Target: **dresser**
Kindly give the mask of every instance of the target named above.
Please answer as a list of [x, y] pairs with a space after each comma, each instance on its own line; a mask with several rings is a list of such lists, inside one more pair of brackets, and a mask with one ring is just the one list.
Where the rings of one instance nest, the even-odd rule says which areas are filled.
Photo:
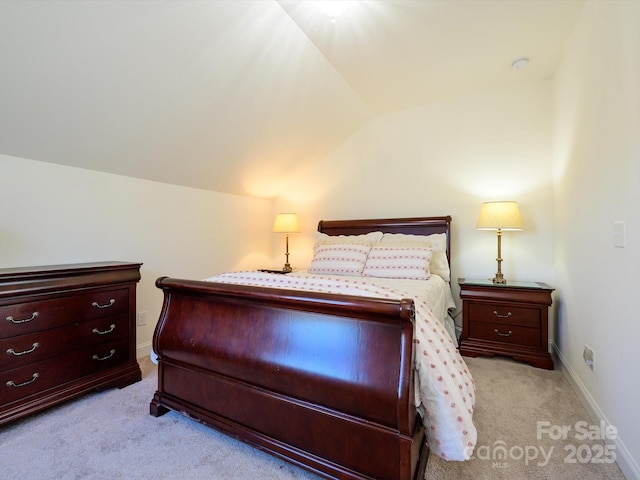
[[460, 296], [462, 300], [463, 318], [463, 327], [460, 345], [460, 354], [473, 357], [501, 355], [525, 362], [537, 367], [548, 369], [554, 369], [553, 361], [548, 351], [548, 310], [552, 303], [551, 294], [554, 290], [550, 286], [539, 282], [511, 282], [507, 284], [495, 284], [490, 280], [477, 280], [460, 278], [458, 282], [460, 287]]
[[136, 285], [140, 278], [140, 263], [110, 262], [100, 262], [23, 268], [0, 269], [0, 425], [16, 420], [92, 390], [126, 386], [141, 379], [141, 372], [135, 356], [136, 342]]

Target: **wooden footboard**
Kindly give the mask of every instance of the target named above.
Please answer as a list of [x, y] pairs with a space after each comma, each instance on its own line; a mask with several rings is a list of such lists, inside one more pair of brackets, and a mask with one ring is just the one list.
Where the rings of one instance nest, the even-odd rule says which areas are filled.
[[155, 282], [164, 292], [164, 305], [153, 339], [154, 350], [159, 356], [158, 389], [151, 403], [150, 412], [157, 417], [170, 409], [181, 412], [304, 468], [328, 478], [410, 480], [422, 478], [427, 456], [421, 420], [414, 407], [413, 380], [413, 302], [409, 300], [384, 300], [173, 279], [164, 277]]

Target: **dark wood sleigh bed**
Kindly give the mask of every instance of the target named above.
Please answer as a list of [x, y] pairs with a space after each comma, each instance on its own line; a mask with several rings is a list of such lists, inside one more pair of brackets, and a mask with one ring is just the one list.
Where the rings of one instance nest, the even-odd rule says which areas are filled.
[[[153, 337], [153, 348], [158, 357], [158, 387], [150, 406], [151, 415], [159, 416], [170, 410], [177, 411], [326, 478], [354, 479], [415, 480], [423, 478], [428, 454], [422, 422], [414, 406], [413, 301], [380, 299], [217, 283], [160, 277], [155, 284], [164, 291], [163, 308]], [[354, 235], [377, 231], [423, 235], [447, 233], [447, 259], [450, 249], [449, 231], [451, 218], [447, 217], [342, 221], [320, 221], [318, 231], [331, 235]]]

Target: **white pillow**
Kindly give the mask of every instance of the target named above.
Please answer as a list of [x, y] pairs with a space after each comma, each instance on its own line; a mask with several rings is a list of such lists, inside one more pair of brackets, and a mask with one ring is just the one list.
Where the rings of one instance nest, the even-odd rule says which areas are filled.
[[317, 246], [314, 251], [314, 255], [308, 272], [312, 274], [327, 275], [342, 275], [361, 276], [368, 254], [371, 249], [370, 245], [348, 244], [328, 244]]
[[447, 282], [450, 282], [450, 269], [446, 254], [446, 234], [444, 233], [425, 236], [405, 234], [393, 234], [385, 233], [380, 242], [380, 246], [411, 247], [432, 248], [432, 256], [429, 267], [431, 273], [439, 276]]
[[362, 275], [368, 277], [377, 277], [401, 279], [406, 279], [425, 280], [429, 278], [429, 264], [432, 257], [432, 249], [423, 247], [390, 247], [376, 246], [371, 249], [368, 255]]
[[316, 231], [314, 239], [314, 253], [319, 245], [334, 244], [352, 244], [371, 245], [379, 243], [383, 236], [382, 232], [378, 231], [360, 235], [338, 235], [332, 236]]

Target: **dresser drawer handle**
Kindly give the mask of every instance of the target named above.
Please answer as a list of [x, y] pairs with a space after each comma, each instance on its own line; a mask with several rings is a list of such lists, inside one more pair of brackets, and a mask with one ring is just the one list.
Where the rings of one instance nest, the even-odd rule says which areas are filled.
[[509, 318], [512, 314], [513, 313], [509, 312], [505, 315], [503, 315], [499, 314], [495, 309], [493, 312], [496, 317], [501, 318]]
[[104, 357], [100, 357], [97, 355], [93, 355], [93, 360], [102, 361], [104, 361], [110, 359], [115, 353], [115, 349], [111, 349], [109, 355], [108, 355]]
[[102, 309], [110, 307], [115, 304], [115, 299], [111, 298], [113, 299], [110, 299], [108, 304], [102, 305], [98, 304], [97, 302], [93, 302], [92, 305], [93, 306]]
[[39, 316], [39, 312], [33, 312], [30, 318], [23, 319], [21, 320], [17, 320], [12, 316], [10, 316], [6, 317], [6, 321], [7, 321], [14, 324], [18, 324], [25, 323], [29, 322], [33, 320], [37, 317]]
[[111, 324], [108, 330], [102, 331], [101, 331], [96, 328], [93, 329], [92, 332], [99, 335], [104, 335], [113, 332], [116, 327], [116, 325], [115, 324]]
[[11, 380], [6, 383], [7, 388], [8, 387], [23, 387], [28, 385], [32, 383], [39, 377], [39, 373], [34, 373], [31, 380], [26, 381], [22, 383], [18, 384]]
[[36, 342], [32, 344], [32, 348], [31, 349], [20, 352], [16, 352], [15, 350], [11, 348], [6, 351], [7, 354], [16, 356], [20, 356], [34, 352], [39, 346], [39, 342]]
[[511, 336], [513, 332], [511, 330], [506, 333], [502, 333], [500, 332], [496, 329], [494, 329], [494, 332], [500, 336], [507, 337]]

